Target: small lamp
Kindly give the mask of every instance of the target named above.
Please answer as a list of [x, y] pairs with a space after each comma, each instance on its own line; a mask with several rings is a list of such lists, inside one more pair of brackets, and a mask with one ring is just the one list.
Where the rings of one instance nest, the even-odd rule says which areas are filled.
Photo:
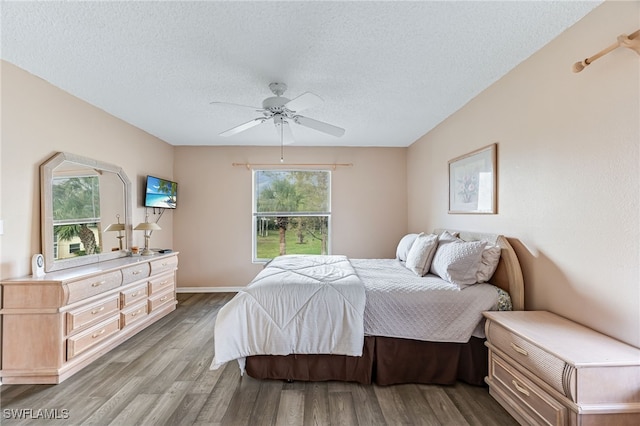
[[117, 219], [117, 223], [108, 225], [105, 229], [104, 231], [106, 232], [117, 231], [119, 236], [115, 237], [119, 240], [119, 250], [123, 250], [122, 241], [123, 236], [121, 232], [125, 230], [125, 224], [121, 223], [120, 224], [119, 218], [120, 220], [120, 214], [116, 215]]
[[133, 230], [143, 230], [144, 234], [145, 242], [144, 249], [141, 254], [144, 256], [155, 254], [149, 248], [149, 242], [152, 231], [157, 230], [161, 230], [160, 226], [154, 222], [148, 222], [148, 215], [144, 222], [137, 225]]

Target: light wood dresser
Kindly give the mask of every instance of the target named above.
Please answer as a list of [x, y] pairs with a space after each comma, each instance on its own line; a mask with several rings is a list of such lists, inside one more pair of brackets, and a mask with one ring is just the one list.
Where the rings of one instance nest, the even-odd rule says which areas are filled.
[[510, 312], [488, 312], [484, 314], [487, 319], [485, 327], [489, 352], [489, 374], [486, 380], [490, 388], [490, 393], [519, 423], [527, 425], [640, 425], [640, 349], [636, 348], [546, 311], [514, 311]]
[[176, 273], [178, 262], [177, 252], [162, 255], [127, 257], [49, 273], [41, 278], [29, 277], [2, 281], [2, 367], [0, 375], [3, 384], [53, 384], [61, 382], [133, 335], [174, 310], [176, 306]]

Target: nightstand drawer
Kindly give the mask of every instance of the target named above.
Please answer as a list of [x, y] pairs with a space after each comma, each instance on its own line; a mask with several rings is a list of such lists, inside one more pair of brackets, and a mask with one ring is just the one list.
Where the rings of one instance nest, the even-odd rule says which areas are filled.
[[492, 321], [488, 321], [486, 329], [487, 339], [491, 345], [515, 361], [514, 362], [528, 370], [558, 391], [566, 396], [570, 397], [575, 387], [575, 376], [569, 374], [565, 374], [566, 363], [552, 354], [544, 350], [513, 333]]
[[535, 423], [551, 425], [567, 425], [567, 411], [565, 407], [544, 391], [513, 368], [505, 361], [492, 353], [489, 376], [492, 386], [497, 386], [511, 398], [520, 401], [520, 403], [528, 408], [527, 413], [539, 420]]

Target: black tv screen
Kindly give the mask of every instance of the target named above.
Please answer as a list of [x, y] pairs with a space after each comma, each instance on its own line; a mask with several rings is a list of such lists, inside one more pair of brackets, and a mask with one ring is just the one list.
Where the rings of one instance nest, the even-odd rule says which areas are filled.
[[177, 183], [172, 181], [152, 176], [147, 176], [146, 184], [145, 199], [144, 203], [145, 207], [162, 208], [168, 208], [172, 209], [177, 207]]

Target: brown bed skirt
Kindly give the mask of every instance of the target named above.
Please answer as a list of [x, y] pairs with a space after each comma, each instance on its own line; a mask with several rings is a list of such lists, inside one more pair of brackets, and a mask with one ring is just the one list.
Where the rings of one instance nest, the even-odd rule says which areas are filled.
[[343, 381], [383, 385], [410, 383], [450, 385], [459, 380], [474, 385], [484, 385], [484, 379], [488, 371], [488, 354], [483, 339], [473, 337], [466, 343], [428, 342], [405, 339], [371, 336], [365, 336], [362, 358], [340, 355], [311, 355], [257, 356], [247, 357], [246, 370], [247, 374], [258, 379], [272, 379], [302, 381]]

